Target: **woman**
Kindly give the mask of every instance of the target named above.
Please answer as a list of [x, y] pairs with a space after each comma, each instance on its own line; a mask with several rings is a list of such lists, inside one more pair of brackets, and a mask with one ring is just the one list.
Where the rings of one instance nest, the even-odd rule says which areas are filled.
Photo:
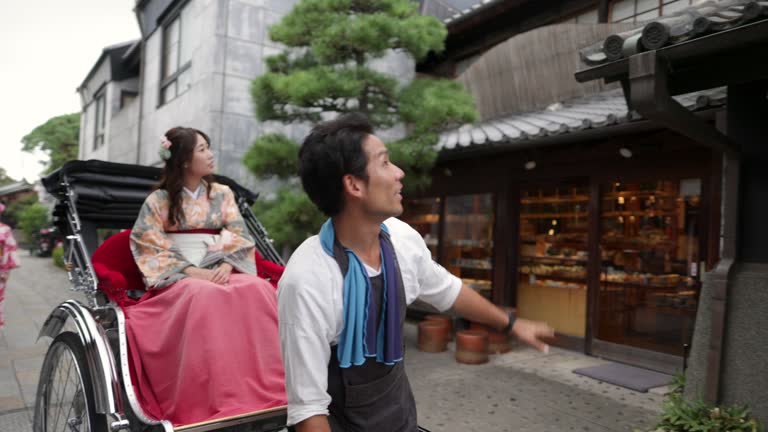
[[145, 410], [157, 419], [168, 419], [175, 425], [183, 425], [285, 405], [284, 377], [279, 349], [275, 290], [269, 283], [255, 275], [254, 246], [229, 188], [213, 181], [214, 160], [207, 134], [195, 129], [178, 127], [168, 131], [161, 141], [161, 156], [165, 161], [164, 172], [158, 189], [146, 199], [131, 233], [131, 249], [149, 292], [135, 305], [126, 309], [126, 323], [141, 402]]
[[[0, 329], [5, 325], [3, 308], [4, 296], [6, 284], [10, 274], [10, 270], [18, 266], [17, 252], [17, 245], [11, 229], [8, 225], [0, 223]], [[0, 215], [4, 212], [6, 207], [0, 202]]]

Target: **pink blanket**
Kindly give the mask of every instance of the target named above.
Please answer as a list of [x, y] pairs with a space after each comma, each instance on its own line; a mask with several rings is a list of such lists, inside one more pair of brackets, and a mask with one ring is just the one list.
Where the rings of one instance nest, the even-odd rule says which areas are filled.
[[285, 405], [286, 399], [278, 333], [276, 294], [274, 288], [262, 278], [243, 274], [232, 274], [229, 283], [223, 286], [196, 279], [186, 278], [165, 289], [150, 292], [135, 305], [125, 308], [129, 352], [132, 362], [132, 373], [141, 405], [150, 416], [171, 421], [176, 427]]

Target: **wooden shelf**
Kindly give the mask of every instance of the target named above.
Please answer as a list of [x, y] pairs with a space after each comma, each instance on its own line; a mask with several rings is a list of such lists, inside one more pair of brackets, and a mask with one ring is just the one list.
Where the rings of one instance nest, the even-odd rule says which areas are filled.
[[413, 216], [407, 219], [408, 224], [434, 224], [439, 223], [439, 214], [425, 214]]
[[521, 213], [520, 216], [521, 219], [552, 219], [575, 218], [587, 218], [589, 212], [580, 212], [576, 213], [531, 213], [529, 214]]
[[570, 262], [587, 263], [589, 259], [585, 258], [573, 257], [549, 256], [542, 256], [520, 255], [521, 263], [527, 260], [530, 262], [550, 261], [565, 262]]
[[548, 275], [544, 275], [527, 272], [522, 272], [522, 270], [519, 274], [527, 277], [534, 276], [538, 279], [543, 279], [559, 281], [568, 282], [580, 283], [581, 284], [586, 284], [587, 280], [586, 276], [582, 278], [563, 276]]
[[588, 195], [576, 195], [569, 197], [547, 197], [535, 198], [527, 197], [520, 200], [521, 204], [528, 204], [551, 203], [563, 203], [586, 202], [590, 201]]
[[679, 198], [678, 194], [662, 191], [623, 191], [619, 192], [613, 192], [602, 194], [603, 200], [615, 199], [619, 197], [633, 197], [644, 198], [653, 196], [659, 198]]
[[616, 211], [602, 212], [601, 215], [604, 218], [622, 216], [634, 216], [639, 217], [650, 216], [650, 213], [654, 213], [653, 217], [660, 216], [673, 216], [677, 213], [673, 211], [658, 211], [638, 210], [636, 211]]

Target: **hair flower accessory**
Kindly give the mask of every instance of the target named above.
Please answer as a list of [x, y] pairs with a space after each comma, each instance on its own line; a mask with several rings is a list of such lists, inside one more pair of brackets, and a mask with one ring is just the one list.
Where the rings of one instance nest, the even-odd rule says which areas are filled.
[[170, 149], [171, 145], [172, 144], [170, 140], [168, 140], [166, 136], [162, 136], [161, 141], [161, 148], [159, 152], [160, 157], [164, 160], [166, 161], [171, 158], [171, 153]]

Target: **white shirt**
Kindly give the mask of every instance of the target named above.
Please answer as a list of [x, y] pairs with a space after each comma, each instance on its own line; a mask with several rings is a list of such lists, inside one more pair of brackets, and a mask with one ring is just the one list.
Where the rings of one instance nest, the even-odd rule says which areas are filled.
[[[327, 391], [327, 370], [332, 345], [336, 344], [343, 327], [343, 276], [335, 259], [325, 253], [317, 235], [305, 240], [292, 255], [278, 284], [278, 318], [282, 357], [286, 375], [286, 389], [288, 401], [288, 425], [293, 425], [312, 416], [327, 415], [331, 398]], [[394, 247], [401, 272], [405, 291], [406, 303], [410, 304], [418, 298], [443, 311], [452, 307], [461, 289], [462, 281], [432, 260], [431, 254], [421, 236], [407, 224], [394, 218], [385, 221]]]

